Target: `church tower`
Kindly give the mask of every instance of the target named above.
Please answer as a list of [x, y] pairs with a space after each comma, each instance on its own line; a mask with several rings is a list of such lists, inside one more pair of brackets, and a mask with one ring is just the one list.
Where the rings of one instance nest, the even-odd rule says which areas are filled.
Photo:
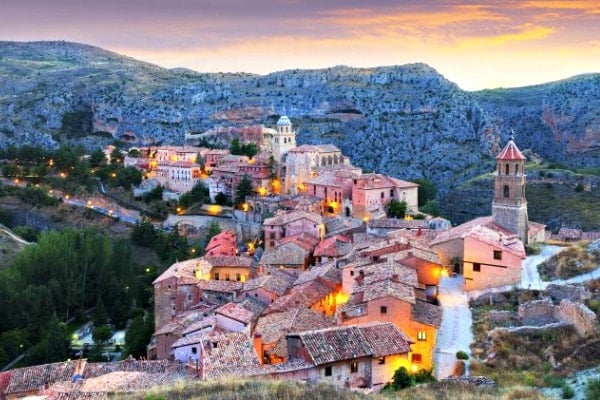
[[526, 175], [524, 170], [525, 162], [525, 158], [517, 147], [512, 137], [496, 158], [497, 163], [497, 167], [495, 175], [495, 188], [494, 197], [492, 205], [492, 216], [494, 221], [508, 230], [515, 233], [526, 246], [528, 239], [528, 223], [527, 202], [525, 196]]
[[272, 154], [277, 165], [281, 166], [284, 158], [288, 151], [296, 147], [296, 133], [292, 129], [292, 125], [290, 119], [286, 116], [281, 116], [277, 123], [277, 133], [273, 134], [271, 146], [272, 146]]

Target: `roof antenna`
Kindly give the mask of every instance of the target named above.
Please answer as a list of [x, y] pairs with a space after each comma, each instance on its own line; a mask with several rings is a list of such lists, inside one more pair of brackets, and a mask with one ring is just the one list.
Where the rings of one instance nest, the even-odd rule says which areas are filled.
[[514, 131], [515, 130], [511, 128], [510, 131], [511, 131], [510, 140], [514, 141], [516, 134]]

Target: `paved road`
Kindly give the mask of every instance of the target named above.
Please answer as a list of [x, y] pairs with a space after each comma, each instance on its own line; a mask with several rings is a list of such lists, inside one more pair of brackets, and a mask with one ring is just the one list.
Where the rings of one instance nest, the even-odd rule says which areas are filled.
[[0, 226], [0, 231], [6, 234], [11, 237], [11, 238], [17, 242], [22, 244], [27, 245], [31, 244], [31, 243], [26, 241], [9, 230], [1, 225]]
[[461, 350], [470, 355], [470, 345], [473, 341], [472, 326], [472, 316], [468, 303], [468, 299], [464, 287], [464, 279], [460, 276], [455, 277], [441, 279], [438, 298], [443, 310], [442, 319], [442, 323], [438, 331], [435, 355], [435, 375], [437, 379], [447, 377], [453, 374], [456, 361], [456, 352]]

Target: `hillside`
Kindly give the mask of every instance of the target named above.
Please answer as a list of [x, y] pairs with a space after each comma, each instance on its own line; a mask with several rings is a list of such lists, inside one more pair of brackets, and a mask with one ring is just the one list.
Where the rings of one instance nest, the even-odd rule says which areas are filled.
[[13, 261], [16, 256], [23, 248], [26, 244], [22, 239], [14, 234], [11, 230], [4, 226], [5, 225], [0, 224], [0, 268], [6, 267]]
[[272, 126], [280, 114], [289, 114], [298, 131], [297, 143], [334, 143], [358, 165], [369, 171], [376, 171], [407, 179], [428, 178], [437, 184], [442, 194], [473, 177], [493, 170], [493, 156], [514, 128], [521, 149], [528, 148], [545, 159], [585, 168], [597, 166], [600, 149], [600, 75], [586, 75], [548, 84], [524, 88], [466, 92], [425, 64], [360, 69], [341, 66], [318, 70], [288, 70], [263, 76], [248, 74], [203, 74], [183, 69], [169, 70], [89, 46], [63, 42], [38, 42], [26, 43], [0, 42], [0, 143], [12, 144], [33, 143], [53, 148], [60, 142], [79, 142], [91, 148], [118, 139], [137, 144], [149, 141], [182, 144], [186, 133], [200, 133], [215, 128], [240, 127], [261, 124]]

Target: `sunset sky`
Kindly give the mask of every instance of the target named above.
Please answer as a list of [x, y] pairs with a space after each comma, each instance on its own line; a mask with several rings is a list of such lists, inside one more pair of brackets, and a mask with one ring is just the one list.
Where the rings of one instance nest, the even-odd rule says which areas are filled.
[[166, 67], [185, 67], [203, 72], [252, 72], [261, 74], [290, 68], [318, 68], [340, 65], [363, 67], [425, 62], [464, 89], [519, 86], [555, 80], [586, 72], [600, 72], [600, 0], [448, 1], [436, 0], [152, 0], [7, 0], [0, 3], [0, 40], [30, 41], [37, 40], [63, 40], [87, 43]]

